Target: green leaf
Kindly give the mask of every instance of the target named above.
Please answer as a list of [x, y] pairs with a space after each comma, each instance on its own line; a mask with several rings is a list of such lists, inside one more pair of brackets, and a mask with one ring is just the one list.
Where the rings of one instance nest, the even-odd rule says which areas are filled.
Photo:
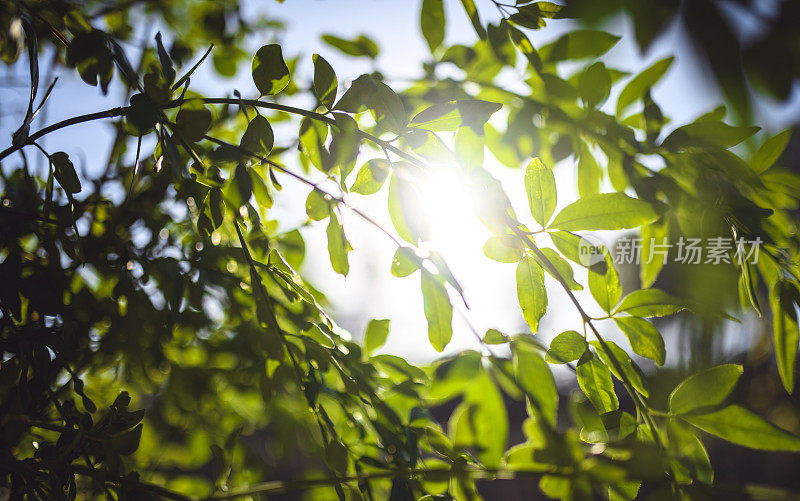
[[115, 436], [111, 440], [111, 446], [115, 452], [121, 455], [126, 456], [133, 454], [138, 449], [142, 433], [143, 425], [140, 424], [132, 429]]
[[785, 150], [789, 143], [792, 133], [792, 129], [787, 129], [764, 141], [751, 160], [750, 164], [754, 171], [758, 173], [762, 173], [768, 169], [778, 160]]
[[565, 260], [554, 250], [547, 248], [541, 248], [541, 251], [557, 272], [557, 275], [552, 272], [538, 256], [534, 255], [534, 257], [540, 266], [558, 281], [563, 281], [570, 290], [583, 290], [583, 286], [574, 280], [573, 274], [573, 270], [570, 264]]
[[65, 152], [57, 152], [50, 155], [49, 158], [53, 165], [55, 178], [66, 192], [72, 194], [77, 193], [81, 191], [81, 184], [73, 164]]
[[509, 337], [504, 334], [496, 329], [488, 329], [483, 338], [484, 343], [491, 345], [505, 344], [510, 341]]
[[255, 169], [249, 169], [253, 194], [255, 199], [259, 206], [266, 208], [272, 207], [274, 201], [267, 185], [264, 180]]
[[585, 267], [586, 258], [581, 258], [580, 248], [589, 248], [592, 244], [587, 240], [573, 233], [562, 231], [548, 232], [555, 248], [568, 259]]
[[157, 53], [162, 72], [163, 75], [168, 84], [172, 84], [176, 76], [176, 72], [173, 66], [173, 62], [165, 48], [162, 41], [162, 37], [160, 32], [157, 32], [156, 36], [157, 48]]
[[602, 62], [595, 62], [586, 69], [580, 76], [578, 80], [578, 91], [581, 97], [588, 108], [594, 108], [603, 103], [609, 95], [611, 87], [611, 77], [605, 66]]
[[488, 238], [483, 248], [484, 254], [491, 259], [504, 263], [514, 263], [518, 262], [522, 259], [524, 250], [519, 239], [513, 235], [499, 235]]
[[308, 194], [305, 205], [307, 214], [311, 220], [318, 221], [327, 218], [330, 214], [330, 205], [323, 193], [315, 189]]
[[335, 272], [345, 276], [349, 273], [348, 253], [353, 250], [346, 238], [343, 227], [339, 219], [337, 211], [330, 211], [330, 221], [327, 228], [328, 246], [328, 250], [332, 266]]
[[539, 53], [543, 61], [550, 63], [561, 62], [559, 61], [599, 57], [610, 49], [619, 41], [620, 37], [602, 31], [592, 30], [573, 30], [563, 36], [555, 41], [539, 49]]
[[367, 355], [371, 355], [376, 350], [384, 345], [388, 336], [390, 320], [386, 319], [373, 319], [368, 323], [364, 337], [364, 348]]
[[711, 407], [721, 404], [732, 391], [743, 372], [742, 366], [734, 364], [725, 364], [699, 372], [682, 381], [671, 393], [669, 399], [669, 409], [671, 414], [685, 414], [706, 407]]
[[526, 58], [531, 66], [537, 71], [542, 70], [542, 61], [539, 54], [535, 49], [527, 36], [521, 31], [512, 26], [508, 25], [509, 34], [513, 44]]
[[556, 207], [557, 197], [555, 178], [552, 169], [544, 164], [539, 158], [534, 158], [527, 166], [524, 178], [524, 182], [531, 214], [538, 223], [545, 227], [550, 219]]
[[397, 162], [389, 186], [388, 203], [390, 219], [401, 238], [415, 245], [421, 240], [427, 240], [429, 236], [429, 229], [427, 216], [422, 213], [424, 206], [421, 194], [416, 186], [402, 177], [403, 165]]
[[335, 123], [331, 128], [332, 138], [329, 147], [329, 154], [326, 171], [330, 172], [334, 167], [338, 167], [340, 175], [340, 184], [344, 189], [347, 177], [355, 166], [360, 146], [360, 140], [358, 132], [358, 125], [354, 118], [347, 114], [343, 113], [332, 113]]
[[408, 119], [406, 111], [402, 101], [398, 95], [387, 85], [380, 81], [374, 81], [374, 85], [369, 102], [369, 106], [376, 123], [387, 130], [401, 135], [405, 130], [408, 123]]
[[338, 85], [338, 79], [332, 67], [323, 57], [315, 53], [312, 57], [314, 67], [313, 86], [315, 94], [321, 103], [328, 109], [332, 109], [335, 101]]
[[196, 108], [184, 107], [178, 113], [176, 117], [176, 127], [175, 132], [180, 137], [189, 143], [196, 142], [202, 139], [208, 130], [212, 122], [212, 115], [210, 111], [204, 107]]
[[375, 59], [379, 52], [378, 46], [369, 38], [364, 35], [360, 35], [356, 38], [352, 40], [348, 40], [328, 34], [324, 34], [321, 38], [326, 43], [348, 55], [358, 57], [367, 57], [371, 59]]
[[564, 364], [581, 358], [587, 348], [587, 343], [583, 336], [575, 331], [567, 331], [558, 335], [551, 341], [550, 346], [545, 355], [545, 359], [548, 363], [555, 364]]
[[770, 303], [773, 319], [772, 324], [775, 355], [781, 380], [787, 392], [791, 394], [794, 388], [794, 379], [795, 365], [798, 349], [798, 343], [800, 336], [798, 329], [798, 321], [796, 309], [796, 305], [800, 303], [800, 299], [797, 288], [791, 283], [784, 280], [778, 280], [770, 292]]
[[663, 365], [666, 354], [663, 338], [655, 326], [648, 321], [644, 319], [636, 317], [620, 317], [613, 320], [628, 339], [634, 352], [639, 355], [653, 360], [658, 366]]
[[588, 280], [588, 284], [591, 294], [603, 310], [610, 313], [621, 297], [622, 292], [618, 275], [614, 267], [610, 254], [606, 252], [604, 255], [604, 260], [593, 265], [589, 269]]
[[614, 313], [624, 312], [637, 317], [661, 317], [671, 315], [683, 310], [687, 307], [684, 302], [658, 289], [641, 289], [632, 292], [624, 297], [618, 306], [614, 309]]
[[744, 311], [751, 305], [755, 310], [759, 317], [763, 317], [756, 290], [758, 281], [758, 276], [755, 272], [752, 264], [745, 261], [740, 261], [740, 268], [741, 271], [738, 282], [741, 306]]
[[481, 462], [491, 468], [497, 468], [506, 449], [508, 434], [508, 420], [502, 394], [498, 389], [488, 372], [481, 372], [469, 382], [465, 391], [462, 412], [452, 420], [451, 432], [454, 436], [453, 443], [458, 447], [464, 445], [474, 445], [477, 451], [477, 455]]
[[241, 139], [240, 146], [249, 152], [262, 156], [268, 156], [274, 145], [274, 133], [267, 119], [260, 115], [256, 115], [249, 123]]
[[681, 483], [687, 483], [693, 479], [709, 484], [713, 483], [713, 469], [706, 451], [694, 429], [682, 422], [675, 420], [670, 420], [667, 425], [667, 432], [669, 447], [673, 450], [676, 457], [673, 461], [672, 466], [677, 481]]
[[397, 277], [403, 277], [407, 276], [421, 268], [422, 264], [421, 259], [418, 257], [413, 249], [406, 247], [400, 247], [396, 252], [392, 261], [391, 270], [392, 274]]
[[661, 250], [669, 250], [669, 223], [667, 218], [662, 218], [662, 220], [650, 224], [644, 225], [641, 229], [642, 247], [640, 255], [640, 275], [641, 287], [646, 288], [652, 286], [661, 270], [665, 264], [666, 260], [664, 256], [660, 254]]
[[594, 406], [600, 414], [613, 411], [619, 408], [618, 398], [614, 392], [613, 383], [610, 370], [598, 359], [591, 352], [587, 352], [578, 363], [576, 370], [579, 385], [589, 400]]
[[659, 81], [669, 68], [674, 60], [674, 57], [668, 57], [658, 61], [635, 76], [622, 90], [617, 101], [616, 112], [617, 117], [621, 117], [623, 112], [633, 103], [637, 100], [643, 98], [650, 88], [651, 88]]
[[738, 406], [733, 405], [708, 414], [693, 416], [686, 416], [682, 418], [699, 429], [733, 443], [754, 449], [780, 451], [800, 451], [800, 438], [776, 426], [748, 410]]
[[302, 334], [312, 339], [320, 345], [326, 348], [331, 349], [335, 347], [335, 343], [331, 337], [317, 324], [311, 324], [310, 328], [303, 330]]
[[462, 127], [458, 129], [455, 137], [454, 146], [456, 157], [462, 166], [467, 169], [478, 169], [483, 166], [485, 145], [483, 137], [476, 134], [472, 128], [468, 127]]
[[325, 141], [328, 134], [328, 125], [313, 119], [306, 117], [301, 122], [299, 132], [299, 148], [305, 157], [318, 169], [324, 172], [327, 161], [328, 152], [325, 146]]
[[531, 346], [527, 343], [519, 341], [514, 341], [511, 346], [512, 350], [514, 371], [517, 381], [526, 394], [535, 401], [537, 408], [541, 409], [543, 416], [552, 426], [555, 424], [558, 405], [558, 393], [553, 375], [543, 357]]
[[492, 51], [499, 61], [510, 67], [516, 67], [516, 51], [514, 46], [509, 40], [509, 24], [502, 19], [498, 25], [490, 24], [487, 26], [488, 40], [489, 45]]
[[[649, 395], [643, 374], [638, 366], [631, 359], [627, 353], [614, 342], [606, 340], [603, 345], [597, 341], [591, 341], [590, 344], [596, 349], [596, 354], [611, 371], [614, 376], [621, 381], [626, 378], [634, 389], [647, 398]], [[622, 369], [622, 373], [618, 372], [611, 360], [611, 354]], [[610, 354], [606, 352], [603, 346], [605, 346]]]
[[542, 1], [518, 6], [517, 7], [518, 11], [510, 16], [508, 20], [518, 25], [531, 29], [539, 29], [546, 26], [544, 18], [556, 18], [563, 7], [551, 2]]
[[483, 125], [488, 121], [490, 116], [499, 110], [502, 106], [501, 104], [480, 100], [472, 100], [468, 99], [436, 104], [420, 112], [412, 118], [409, 124], [410, 127], [432, 131], [453, 131], [465, 126], [471, 127], [479, 134], [483, 135]]
[[547, 308], [547, 295], [544, 282], [544, 274], [542, 268], [537, 264], [533, 258], [529, 256], [525, 256], [518, 264], [516, 272], [517, 293], [518, 299], [523, 315], [531, 330], [535, 334], [538, 330], [539, 321], [545, 313]]
[[282, 51], [280, 45], [276, 44], [270, 44], [262, 47], [257, 51], [252, 62], [252, 77], [257, 88], [262, 96], [273, 95], [278, 93], [284, 89], [288, 84], [290, 80], [290, 74], [282, 55]]
[[425, 316], [428, 323], [428, 331], [429, 339], [433, 347], [439, 352], [443, 351], [449, 342], [452, 336], [452, 306], [450, 302], [448, 294], [444, 286], [436, 276], [423, 269], [421, 280]]
[[583, 198], [599, 193], [603, 172], [588, 147], [584, 146], [579, 156], [577, 168], [577, 176], [579, 196]]
[[376, 122], [382, 127], [397, 134], [404, 133], [408, 120], [403, 102], [393, 90], [383, 82], [376, 80], [371, 75], [361, 75], [354, 81], [336, 105], [335, 109], [352, 113], [359, 113], [368, 109], [370, 110]]
[[665, 138], [661, 145], [664, 148], [679, 150], [687, 147], [708, 148], [721, 148], [726, 149], [736, 145], [747, 139], [759, 131], [760, 127], [731, 126], [719, 121], [698, 121], [682, 126], [676, 129]]
[[627, 228], [634, 228], [658, 219], [659, 215], [650, 203], [629, 197], [622, 193], [603, 193], [588, 196], [580, 199], [566, 207], [557, 214], [549, 227], [568, 231], [585, 230], [617, 230]]
[[224, 191], [224, 198], [230, 205], [236, 209], [243, 206], [248, 203], [252, 195], [253, 189], [252, 179], [250, 175], [249, 170], [243, 163], [238, 163], [235, 169], [232, 178], [228, 182]]
[[420, 23], [421, 31], [427, 43], [432, 54], [442, 43], [445, 35], [445, 16], [443, 0], [423, 0], [420, 15]]
[[331, 469], [339, 475], [343, 475], [347, 472], [348, 460], [348, 453], [346, 448], [338, 439], [333, 441], [329, 442], [325, 448], [325, 461]]
[[477, 8], [473, 0], [461, 0], [462, 5], [469, 18], [472, 25], [476, 33], [481, 40], [487, 40], [487, 33], [481, 22]]
[[378, 192], [382, 186], [389, 174], [391, 167], [388, 161], [384, 159], [371, 159], [363, 165], [359, 171], [353, 184], [349, 191], [363, 195], [370, 195]]

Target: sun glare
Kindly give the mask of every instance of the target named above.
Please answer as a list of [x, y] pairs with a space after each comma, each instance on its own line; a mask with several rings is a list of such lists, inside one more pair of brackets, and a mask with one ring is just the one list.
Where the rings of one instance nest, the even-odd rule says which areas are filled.
[[432, 239], [430, 243], [433, 250], [457, 259], [465, 248], [481, 247], [488, 236], [488, 231], [474, 215], [472, 208], [472, 202], [464, 186], [464, 179], [457, 168], [438, 169], [421, 188], [424, 207], [424, 213], [429, 214]]

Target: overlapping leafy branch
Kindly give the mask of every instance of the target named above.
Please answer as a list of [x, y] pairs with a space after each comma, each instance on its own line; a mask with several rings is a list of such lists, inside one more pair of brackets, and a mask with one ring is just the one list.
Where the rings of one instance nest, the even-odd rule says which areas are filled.
[[[729, 399], [743, 367], [725, 363], [689, 377], [673, 390], [667, 410], [654, 408], [641, 359], [663, 366], [668, 356], [662, 335], [650, 318], [691, 313], [717, 325], [730, 319], [729, 305], [654, 288], [664, 261], [649, 260], [640, 267], [641, 288], [625, 293], [609, 248], [588, 264], [581, 252], [591, 245], [580, 232], [640, 228], [645, 241], [673, 242], [680, 237], [759, 238], [764, 250], [756, 266], [730, 255], [743, 307], [765, 313], [759, 291], [768, 288], [776, 357], [783, 385], [791, 393], [797, 347], [797, 241], [791, 212], [798, 206], [798, 178], [778, 166], [789, 133], [770, 138], [747, 160], [732, 150], [758, 130], [724, 123], [725, 109], [715, 110], [661, 138], [666, 119], [649, 92], [672, 64], [668, 57], [631, 78], [597, 60], [619, 40], [605, 31], [575, 30], [536, 48], [526, 34], [568, 14], [551, 2], [495, 3], [502, 20], [486, 25], [472, 0], [460, 1], [479, 38], [473, 46], [446, 45], [443, 1], [423, 0], [420, 29], [433, 55], [424, 77], [397, 93], [378, 73], [356, 77], [341, 94], [342, 79], [322, 56], [287, 60], [280, 44], [261, 46], [252, 60], [253, 98], [201, 96], [190, 89], [195, 72], [209, 52], [183, 73], [160, 34], [135, 71], [113, 33], [100, 31], [81, 10], [72, 9], [63, 24], [73, 38], [25, 4], [10, 15], [26, 27], [33, 88], [26, 118], [0, 160], [35, 144], [48, 161], [48, 174], [39, 179], [23, 166], [4, 177], [3, 210], [9, 221], [2, 242], [2, 332], [3, 464], [13, 491], [46, 498], [109, 491], [119, 498], [151, 495], [179, 499], [206, 496], [217, 499], [322, 486], [344, 499], [425, 499], [446, 492], [458, 499], [475, 499], [476, 480], [532, 474], [549, 497], [633, 499], [641, 486], [674, 495], [701, 490], [714, 479], [701, 431], [744, 446], [770, 450], [800, 450], [800, 439]], [[418, 274], [431, 345], [440, 352], [451, 342], [454, 311], [462, 309], [464, 287], [433, 247], [420, 187], [444, 164], [457, 165], [477, 217], [491, 233], [483, 250], [490, 259], [516, 265], [516, 293], [529, 332], [511, 335], [493, 329], [478, 337], [482, 350], [459, 353], [423, 370], [394, 355], [376, 354], [389, 335], [389, 320], [371, 320], [359, 345], [329, 317], [325, 297], [298, 273], [306, 248], [299, 228], [284, 232], [269, 211], [284, 181], [305, 185], [307, 224], [327, 220], [327, 248], [333, 271], [347, 276], [351, 249], [346, 224], [354, 215], [398, 246], [390, 271], [399, 278]], [[133, 92], [129, 105], [76, 117], [30, 133], [38, 76], [36, 23], [44, 23], [68, 45], [67, 60], [88, 83], [110, 86], [115, 63]], [[70, 125], [121, 116], [122, 145], [101, 180], [80, 176], [66, 152], [49, 153], [37, 140]], [[556, 335], [547, 348], [538, 339], [555, 284], [575, 306], [575, 329]], [[485, 167], [485, 148], [502, 164], [518, 169], [531, 214], [517, 215], [503, 186]], [[504, 394], [526, 403], [525, 441], [508, 448], [510, 432]], [[350, 56], [376, 58], [380, 49], [364, 36], [350, 41], [326, 34], [323, 40]], [[386, 192], [391, 230], [357, 207], [352, 198]], [[572, 368], [581, 391], [562, 406], [550, 365]], [[576, 168], [579, 200], [559, 205], [554, 170]], [[305, 92], [295, 74], [303, 67], [314, 68], [307, 90], [316, 103], [309, 110], [279, 103], [283, 96]], [[310, 479], [290, 470], [292, 480], [258, 484], [282, 475], [280, 462], [299, 444]], [[125, 386], [148, 413], [127, 410], [131, 397], [122, 392], [102, 415], [83, 387], [107, 400]], [[504, 68], [520, 72], [526, 91], [507, 91], [498, 76]], [[445, 427], [433, 419], [430, 408], [446, 401], [458, 402]], [[599, 323], [614, 324], [627, 339], [631, 351], [602, 336]], [[280, 442], [269, 459], [247, 447], [260, 442], [259, 433]], [[175, 448], [145, 483], [136, 472], [152, 468], [164, 442]], [[464, 79], [438, 78], [440, 65], [457, 67]], [[613, 86], [621, 87], [614, 114], [604, 111]], [[292, 121], [297, 137], [284, 137], [273, 124]], [[596, 305], [583, 305], [574, 294], [586, 286]], [[587, 62], [576, 71], [565, 77], [561, 62]], [[137, 143], [133, 164], [122, 155], [128, 141]], [[103, 195], [106, 185], [125, 195], [120, 202]], [[296, 147], [302, 172], [286, 163]]]

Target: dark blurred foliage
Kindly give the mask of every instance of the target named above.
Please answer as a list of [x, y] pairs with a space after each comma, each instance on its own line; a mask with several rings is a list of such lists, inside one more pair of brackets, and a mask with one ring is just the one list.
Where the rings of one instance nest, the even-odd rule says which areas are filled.
[[[712, 71], [713, 76], [731, 107], [743, 123], [750, 122], [753, 93], [759, 93], [779, 101], [787, 101], [800, 75], [800, 31], [796, 25], [800, 15], [800, 3], [792, 0], [763, 1], [759, 0], [568, 0], [570, 12], [587, 24], [598, 24], [621, 11], [630, 16], [639, 47], [644, 52], [648, 51], [664, 31], [674, 23], [680, 23], [691, 47]], [[741, 25], [757, 25], [755, 34], [745, 39], [741, 36]]]

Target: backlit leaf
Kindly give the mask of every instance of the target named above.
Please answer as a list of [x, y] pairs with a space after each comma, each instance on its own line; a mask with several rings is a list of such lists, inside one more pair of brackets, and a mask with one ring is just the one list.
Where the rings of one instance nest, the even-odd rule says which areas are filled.
[[604, 260], [592, 265], [589, 269], [588, 280], [588, 284], [591, 294], [603, 310], [610, 313], [620, 299], [622, 292], [618, 275], [614, 267], [613, 262], [609, 253], [604, 253]]
[[545, 360], [550, 363], [557, 364], [562, 364], [578, 360], [585, 353], [587, 346], [586, 341], [582, 335], [575, 331], [567, 331], [558, 335], [551, 341], [550, 346], [545, 355]]
[[541, 410], [544, 418], [548, 420], [551, 426], [555, 424], [558, 401], [558, 393], [552, 373], [541, 355], [531, 346], [527, 343], [516, 341], [512, 344], [513, 361], [515, 375], [520, 385], [527, 395], [534, 399], [537, 407]]
[[788, 145], [792, 134], [792, 129], [787, 129], [766, 140], [756, 152], [751, 161], [750, 164], [754, 171], [758, 173], [762, 173], [772, 166], [780, 157], [783, 153]]
[[706, 432], [736, 444], [755, 449], [782, 451], [800, 451], [800, 438], [776, 426], [748, 410], [738, 406], [733, 405], [708, 414], [682, 417], [689, 423]]
[[653, 360], [658, 365], [663, 365], [666, 354], [663, 338], [654, 325], [648, 321], [644, 319], [636, 317], [617, 317], [613, 320], [628, 339], [634, 352], [639, 355]]
[[633, 103], [637, 100], [643, 98], [647, 91], [655, 85], [663, 76], [672, 64], [674, 57], [668, 57], [658, 61], [635, 76], [624, 88], [621, 92], [617, 101], [616, 112], [617, 117], [621, 117], [623, 112]]
[[655, 220], [659, 215], [650, 203], [629, 197], [622, 193], [603, 193], [584, 197], [566, 207], [557, 214], [549, 227], [568, 231], [585, 230], [614, 230], [637, 227]]
[[397, 163], [392, 175], [389, 187], [388, 201], [390, 218], [398, 234], [406, 241], [415, 245], [421, 240], [427, 240], [429, 236], [429, 218], [423, 211], [425, 206], [422, 200], [422, 196], [417, 186], [402, 178], [403, 164]]
[[544, 227], [552, 216], [556, 206], [556, 189], [555, 178], [552, 169], [544, 164], [539, 158], [534, 158], [527, 166], [524, 178], [524, 182], [531, 213], [535, 220]]
[[364, 337], [364, 349], [367, 355], [371, 355], [376, 350], [384, 345], [389, 333], [389, 325], [390, 321], [387, 319], [372, 319], [367, 325]]
[[337, 211], [330, 211], [330, 223], [327, 228], [328, 246], [328, 250], [332, 266], [335, 272], [345, 276], [349, 273], [349, 267], [348, 254], [352, 249], [345, 235], [343, 227], [339, 219]]
[[577, 373], [577, 378], [579, 385], [589, 400], [597, 410], [601, 414], [618, 409], [619, 405], [617, 397], [614, 391], [613, 383], [610, 370], [590, 352], [587, 352], [579, 362], [576, 369]]
[[542, 269], [531, 256], [526, 256], [519, 263], [517, 267], [516, 274], [517, 291], [518, 301], [523, 312], [523, 316], [534, 334], [538, 331], [539, 321], [545, 313], [547, 308], [547, 295], [544, 283], [544, 274]]
[[270, 44], [262, 47], [256, 52], [252, 64], [252, 75], [255, 84], [262, 96], [277, 94], [284, 89], [288, 85], [290, 78], [289, 70], [283, 58], [282, 51], [280, 45], [274, 44]]
[[742, 365], [726, 364], [704, 370], [689, 377], [680, 383], [671, 393], [669, 399], [669, 411], [674, 414], [685, 414], [704, 407], [710, 407], [718, 405], [724, 401], [733, 389], [743, 372]]
[[421, 268], [422, 264], [421, 259], [417, 257], [413, 249], [406, 247], [400, 247], [396, 252], [392, 261], [391, 270], [392, 274], [397, 277], [403, 277], [407, 276]]
[[338, 80], [334, 71], [330, 64], [317, 53], [312, 56], [314, 67], [313, 86], [315, 94], [322, 104], [328, 109], [332, 109], [337, 94]]
[[660, 317], [674, 314], [686, 308], [685, 303], [679, 299], [672, 296], [658, 289], [641, 289], [632, 292], [624, 297], [614, 311], [615, 313], [620, 312], [624, 312], [637, 317]]
[[441, 281], [429, 272], [423, 269], [421, 281], [425, 316], [428, 323], [428, 331], [429, 339], [433, 347], [439, 352], [443, 351], [449, 342], [452, 336], [452, 308], [447, 291]]
[[555, 251], [548, 248], [540, 248], [549, 263], [554, 267], [557, 274], [553, 273], [549, 267], [535, 254], [534, 257], [540, 266], [558, 281], [563, 281], [566, 286], [571, 290], [582, 290], [583, 286], [574, 280], [573, 274], [573, 270], [570, 264]]
[[375, 59], [379, 52], [378, 46], [369, 38], [364, 35], [360, 35], [356, 38], [352, 40], [348, 40], [332, 35], [326, 34], [321, 37], [324, 42], [338, 49], [345, 54], [358, 57], [363, 56], [371, 59]]
[[370, 195], [379, 191], [389, 174], [390, 170], [390, 165], [388, 161], [384, 159], [372, 159], [363, 165], [359, 171], [353, 184], [350, 189], [352, 192], [364, 195]]
[[781, 379], [787, 392], [791, 394], [794, 388], [794, 381], [795, 365], [798, 349], [798, 342], [800, 338], [796, 305], [800, 303], [800, 294], [795, 286], [787, 281], [779, 280], [775, 284], [770, 292], [770, 305], [772, 310], [773, 320], [772, 324], [775, 355]]
[[609, 50], [619, 41], [620, 37], [602, 31], [592, 30], [574, 30], [564, 35], [555, 41], [539, 49], [539, 54], [544, 61], [552, 63], [567, 60], [581, 59], [600, 56]]
[[679, 127], [670, 133], [661, 144], [662, 147], [672, 149], [684, 149], [688, 147], [705, 148], [712, 148], [716, 147], [725, 149], [736, 145], [747, 139], [759, 131], [760, 127], [736, 126], [728, 125], [720, 121], [698, 121]]
[[523, 256], [523, 248], [519, 239], [513, 235], [499, 235], [488, 238], [483, 248], [484, 254], [491, 259], [499, 262], [508, 263], [514, 263], [520, 261]]
[[[596, 356], [598, 356], [618, 380], [622, 381], [623, 377], [628, 380], [633, 388], [645, 397], [649, 397], [649, 394], [644, 377], [640, 369], [631, 359], [627, 353], [614, 342], [606, 340], [603, 344], [597, 341], [591, 341], [590, 344], [596, 349]], [[619, 366], [622, 372], [620, 373], [615, 366], [611, 358], [612, 356]]]
[[241, 139], [240, 146], [249, 152], [262, 156], [268, 156], [274, 145], [274, 134], [272, 128], [267, 119], [260, 115], [256, 115], [249, 123]]
[[442, 44], [445, 34], [445, 16], [443, 0], [423, 0], [420, 15], [420, 28], [429, 48], [432, 53]]
[[501, 104], [480, 100], [459, 100], [440, 104], [436, 104], [420, 112], [411, 119], [409, 126], [430, 131], [439, 131], [456, 130], [464, 126], [472, 127], [479, 134], [483, 134], [483, 125], [488, 121], [489, 117], [501, 108]]
[[469, 18], [472, 25], [479, 38], [486, 41], [487, 35], [486, 31], [481, 22], [477, 8], [473, 0], [461, 0], [462, 5]]

